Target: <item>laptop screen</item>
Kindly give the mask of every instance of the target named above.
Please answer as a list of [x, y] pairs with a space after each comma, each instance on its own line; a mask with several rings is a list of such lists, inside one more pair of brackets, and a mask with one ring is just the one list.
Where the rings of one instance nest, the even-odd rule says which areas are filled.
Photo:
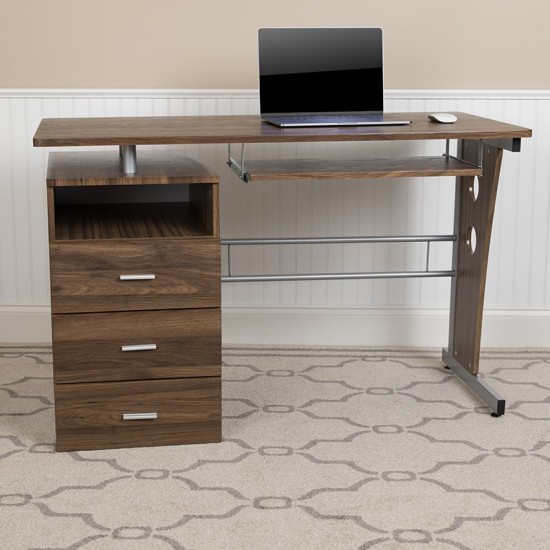
[[383, 71], [382, 30], [378, 28], [264, 28], [258, 30], [260, 109], [262, 114], [322, 113], [383, 112]]

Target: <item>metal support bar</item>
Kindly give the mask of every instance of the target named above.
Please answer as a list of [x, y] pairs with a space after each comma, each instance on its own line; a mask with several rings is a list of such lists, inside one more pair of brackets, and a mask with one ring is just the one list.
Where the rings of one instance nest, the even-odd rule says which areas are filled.
[[462, 159], [458, 157], [445, 153], [443, 156], [450, 158], [465, 164], [476, 167], [477, 168], [482, 168], [481, 164], [469, 162]]
[[243, 142], [241, 145], [241, 158], [240, 162], [234, 159], [231, 155], [231, 145], [232, 144], [228, 143], [228, 159], [226, 163], [237, 176], [244, 181], [247, 182], [249, 181], [249, 174], [245, 171], [244, 164], [244, 153], [245, 145]]
[[430, 250], [430, 242], [432, 241], [429, 241], [425, 244], [427, 244], [426, 259], [426, 264], [425, 271], [428, 272], [429, 272], [429, 268]]
[[234, 275], [221, 277], [221, 282], [248, 282], [285, 281], [324, 280], [346, 280], [369, 279], [379, 279], [384, 278], [388, 279], [405, 278], [424, 278], [451, 277], [455, 277], [455, 271], [449, 270], [447, 271], [412, 271], [390, 272], [370, 272], [336, 273], [304, 274], [261, 275]]
[[442, 349], [442, 360], [469, 388], [473, 392], [490, 408], [493, 410], [493, 416], [500, 416], [504, 414], [505, 410], [505, 400], [501, 397], [477, 375], [474, 375], [467, 371], [459, 362], [454, 359], [447, 349]]
[[450, 158], [462, 163], [482, 169], [482, 159], [483, 141], [479, 140], [478, 143], [477, 162], [471, 162], [450, 154], [450, 141], [446, 139], [446, 150], [443, 156]]
[[135, 174], [137, 171], [137, 158], [136, 145], [124, 145], [119, 147], [119, 152], [122, 159], [122, 170], [124, 174], [129, 175]]
[[[333, 280], [397, 278], [455, 277], [455, 270], [447, 270], [429, 271], [429, 246], [431, 242], [456, 242], [457, 235], [421, 235], [412, 236], [406, 235], [404, 236], [373, 236], [351, 237], [272, 238], [262, 238], [222, 239], [221, 245], [227, 246], [228, 275], [221, 277], [222, 282], [246, 282], [322, 280]], [[231, 275], [231, 246], [248, 245], [287, 245], [361, 243], [402, 243], [404, 242], [426, 242], [428, 247], [425, 271], [367, 272], [343, 273], [320, 273], [265, 275]]]
[[520, 152], [521, 148], [521, 138], [496, 138], [494, 139], [485, 139], [484, 142], [495, 147], [507, 150], [513, 152]]
[[310, 244], [328, 244], [359, 243], [390, 243], [413, 242], [454, 242], [458, 239], [456, 235], [423, 235], [411, 236], [405, 235], [403, 236], [374, 236], [326, 237], [296, 238], [292, 237], [286, 238], [258, 238], [224, 239], [221, 240], [221, 245], [287, 245]]

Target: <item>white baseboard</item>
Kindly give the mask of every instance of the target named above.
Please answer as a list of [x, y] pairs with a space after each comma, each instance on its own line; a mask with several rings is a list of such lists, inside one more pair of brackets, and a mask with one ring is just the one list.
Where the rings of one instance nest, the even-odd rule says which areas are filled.
[[[258, 344], [398, 346], [445, 347], [448, 339], [448, 311], [443, 309], [402, 309], [322, 308], [248, 307], [244, 308], [226, 307], [223, 311], [223, 343], [228, 344]], [[485, 310], [481, 346], [488, 347], [550, 347], [550, 312], [535, 310]], [[50, 310], [48, 306], [0, 306], [0, 343], [51, 343]]]
[[46, 305], [0, 305], [0, 343], [51, 343], [51, 330], [50, 307]]
[[[327, 308], [248, 308], [225, 308], [223, 316], [223, 339], [225, 344], [246, 344], [344, 345], [446, 347], [448, 340], [448, 309], [395, 309]], [[550, 347], [550, 312], [534, 310], [485, 310], [482, 337], [482, 347]]]

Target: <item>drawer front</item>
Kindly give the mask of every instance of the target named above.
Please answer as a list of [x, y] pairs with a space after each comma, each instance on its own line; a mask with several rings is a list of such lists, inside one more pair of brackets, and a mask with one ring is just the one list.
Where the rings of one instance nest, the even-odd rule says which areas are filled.
[[80, 450], [219, 442], [221, 438], [221, 377], [189, 379], [82, 384], [55, 384], [56, 444], [57, 451]]
[[221, 312], [220, 308], [200, 309], [80, 314], [52, 315], [54, 378], [56, 383], [90, 382], [207, 376], [221, 376]]
[[66, 313], [214, 307], [220, 307], [221, 285], [220, 244], [218, 239], [206, 238], [202, 239], [161, 239], [72, 242], [50, 245], [50, 274], [52, 313]]

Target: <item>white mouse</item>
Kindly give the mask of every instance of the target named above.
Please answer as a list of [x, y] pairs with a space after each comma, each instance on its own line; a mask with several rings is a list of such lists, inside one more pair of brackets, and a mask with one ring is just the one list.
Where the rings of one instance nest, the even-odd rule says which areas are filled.
[[429, 120], [433, 121], [433, 122], [449, 124], [457, 121], [457, 117], [454, 115], [450, 113], [433, 113], [429, 115], [428, 116]]

